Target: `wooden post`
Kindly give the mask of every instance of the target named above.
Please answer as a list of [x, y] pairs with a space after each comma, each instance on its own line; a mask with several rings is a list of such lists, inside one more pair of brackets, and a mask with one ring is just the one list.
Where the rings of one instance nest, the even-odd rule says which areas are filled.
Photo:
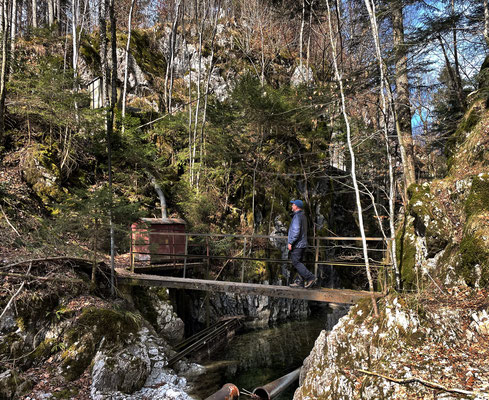
[[131, 226], [130, 231], [130, 270], [132, 274], [134, 271], [134, 261], [133, 242], [133, 231]]
[[[390, 265], [391, 267], [391, 243], [389, 243], [389, 239], [387, 239], [383, 242], [384, 244], [385, 259], [384, 274], [384, 286], [383, 290], [384, 294], [386, 294], [388, 289], [388, 270]], [[394, 277], [395, 271], [392, 271]]]
[[[242, 266], [241, 279], [241, 283], [245, 282], [244, 281], [244, 276], [245, 262], [243, 259]], [[243, 258], [245, 257], [247, 244], [247, 239], [245, 236], [244, 241], [243, 254]]]
[[186, 276], [186, 266], [187, 262], [188, 248], [188, 234], [186, 234], [185, 237], [185, 252], [184, 263], [183, 274], [183, 278], [187, 277]]
[[[206, 249], [207, 261], [206, 276], [206, 280], [210, 279], [209, 278], [210, 260], [210, 254], [208, 237], [206, 237]], [[207, 294], [205, 298], [206, 314], [206, 327], [210, 327], [210, 314], [209, 316], [210, 311], [209, 298], [209, 294]]]
[[172, 235], [172, 249], [173, 261], [173, 265], [175, 269], [176, 267], [176, 258], [175, 241], [175, 235]]
[[315, 255], [314, 273], [314, 274], [317, 279], [318, 275], [318, 268], [319, 250], [319, 238], [316, 238]]

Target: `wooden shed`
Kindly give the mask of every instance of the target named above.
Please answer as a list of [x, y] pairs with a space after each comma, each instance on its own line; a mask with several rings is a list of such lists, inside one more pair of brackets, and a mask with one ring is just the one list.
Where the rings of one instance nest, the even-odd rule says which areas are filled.
[[186, 221], [176, 218], [142, 218], [131, 225], [131, 252], [135, 261], [148, 261], [152, 263], [163, 263], [183, 259], [186, 251], [186, 238], [183, 234], [186, 230]]

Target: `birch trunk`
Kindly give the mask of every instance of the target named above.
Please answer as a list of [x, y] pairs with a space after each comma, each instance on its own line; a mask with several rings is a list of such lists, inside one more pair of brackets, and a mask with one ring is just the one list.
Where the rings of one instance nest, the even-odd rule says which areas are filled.
[[[113, 135], [114, 117], [114, 111], [117, 101], [117, 53], [116, 20], [114, 6], [114, 0], [110, 0], [109, 7], [109, 14], [111, 29], [111, 56], [112, 60], [111, 83], [111, 91], [110, 106], [108, 112], [108, 125], [107, 134], [109, 138]], [[115, 237], [113, 217], [113, 196], [112, 181], [111, 158], [111, 152], [109, 155], [109, 196], [110, 218], [110, 241], [111, 263], [111, 295], [115, 297]]]
[[306, 81], [309, 83], [310, 78], [309, 73], [310, 53], [311, 36], [312, 32], [312, 24], [313, 6], [314, 0], [310, 0], [310, 9], [309, 28], [308, 39], [307, 43], [306, 58]]
[[382, 103], [383, 127], [384, 138], [386, 146], [386, 151], [388, 163], [389, 181], [389, 193], [388, 197], [389, 203], [389, 216], [390, 244], [389, 249], [394, 271], [397, 290], [400, 290], [400, 272], [397, 262], [396, 253], [395, 230], [395, 193], [394, 174], [393, 161], [391, 153], [388, 135], [388, 120], [389, 110], [388, 105], [393, 103], [391, 97], [387, 103], [385, 96], [386, 92], [390, 98], [390, 90], [385, 88], [391, 88], [386, 76], [385, 66], [381, 51], [377, 22], [376, 17], [375, 2], [371, 0], [364, 0], [369, 14], [373, 38], [375, 44], [376, 56], [379, 64], [380, 82], [380, 92]]
[[487, 0], [483, 0], [484, 12], [484, 38], [486, 42], [486, 45], [489, 46], [489, 1]]
[[128, 18], [128, 34], [126, 46], [125, 61], [124, 77], [122, 97], [122, 109], [121, 113], [122, 119], [122, 134], [124, 134], [125, 128], [126, 101], [129, 64], [130, 46], [132, 30], [132, 17], [135, 1], [136, 0], [131, 0], [130, 8]]
[[[9, 58], [12, 59], [14, 55], [16, 42], [17, 28], [17, 9], [18, 4], [17, 0], [12, 0], [12, 9], [10, 23], [10, 53]], [[10, 65], [10, 71], [12, 71], [12, 65]]]
[[[336, 43], [333, 35], [333, 31], [331, 19], [331, 12], [329, 2], [329, 0], [326, 0], [328, 15], [328, 19], [329, 35], [332, 52], [332, 56], [335, 76], [339, 86], [341, 99], [341, 108], [346, 127], [347, 139], [347, 144], [349, 149], [351, 160], [351, 175], [354, 188], [358, 215], [360, 234], [361, 233], [363, 253], [367, 277], [369, 285], [369, 289], [373, 294], [374, 288], [373, 280], [370, 268], [366, 238], [363, 221], [363, 213], [358, 185], [356, 175], [355, 155], [352, 144], [350, 122], [346, 109], [346, 101], [344, 93], [342, 76], [338, 66], [337, 59]], [[378, 316], [377, 306], [374, 298], [372, 296], [372, 301], [374, 309], [375, 315]], [[336, 34], [339, 35], [339, 30]]]
[[4, 142], [5, 126], [5, 112], [6, 90], [8, 61], [9, 54], [8, 50], [9, 30], [9, 13], [8, 0], [0, 0], [2, 5], [1, 24], [1, 55], [0, 78], [0, 146], [2, 146]]
[[77, 78], [78, 54], [78, 41], [77, 37], [78, 33], [77, 32], [79, 8], [78, 10], [79, 0], [72, 0], [72, 40], [73, 54], [72, 65], [74, 74], [75, 82]]
[[302, 12], [301, 25], [299, 39], [299, 67], [302, 74], [302, 70], [303, 62], [302, 64], [303, 48], [303, 34], [305, 22], [305, 0], [303, 0], [302, 3]]
[[170, 114], [171, 112], [172, 92], [174, 79], [173, 75], [174, 67], [174, 62], [175, 44], [177, 32], [178, 20], [181, 1], [179, 0], [176, 6], [176, 9], [170, 37], [170, 61], [167, 67], [166, 75], [165, 80], [165, 90], [166, 90], [168, 79], [169, 77], [170, 82], [168, 90], [167, 103], [167, 109]]
[[51, 26], [54, 24], [54, 5], [53, 1], [55, 0], [47, 0], [48, 12], [48, 25]]
[[38, 28], [37, 13], [37, 0], [32, 0], [32, 21], [32, 27], [36, 29]]
[[207, 15], [206, 2], [204, 2], [204, 6], [200, 29], [199, 34], [199, 43], [198, 60], [199, 64], [198, 68], [197, 85], [197, 101], [196, 105], [194, 122], [193, 143], [193, 152], [192, 156], [193, 162], [191, 170], [191, 180], [192, 184], [198, 186], [198, 177], [195, 171], [195, 163], [197, 144], [197, 137], [198, 121], [200, 106], [201, 91], [200, 89], [202, 74], [202, 53], [203, 33], [205, 25], [205, 20]]
[[217, 8], [215, 11], [215, 17], [213, 29], [213, 33], [211, 43], [211, 55], [208, 70], [207, 80], [205, 90], [204, 98], [203, 117], [201, 127], [201, 145], [200, 156], [199, 177], [202, 169], [205, 157], [205, 133], [206, 115], [209, 89], [210, 85], [210, 81], [213, 69], [214, 48], [214, 44], [217, 31], [217, 23], [218, 17], [220, 10], [220, 0], [218, 2]]

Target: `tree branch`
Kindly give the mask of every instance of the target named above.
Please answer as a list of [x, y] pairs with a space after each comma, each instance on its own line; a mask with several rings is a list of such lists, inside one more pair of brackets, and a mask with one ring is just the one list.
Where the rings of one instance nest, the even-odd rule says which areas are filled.
[[481, 396], [485, 398], [489, 399], [489, 394], [482, 393], [475, 391], [469, 391], [461, 389], [455, 388], [449, 388], [442, 385], [438, 383], [425, 380], [424, 379], [415, 377], [403, 379], [399, 379], [384, 375], [378, 373], [360, 369], [357, 369], [357, 371], [367, 375], [379, 377], [395, 383], [404, 385], [412, 383], [418, 383], [430, 388], [445, 391], [450, 393], [454, 393], [472, 396]]

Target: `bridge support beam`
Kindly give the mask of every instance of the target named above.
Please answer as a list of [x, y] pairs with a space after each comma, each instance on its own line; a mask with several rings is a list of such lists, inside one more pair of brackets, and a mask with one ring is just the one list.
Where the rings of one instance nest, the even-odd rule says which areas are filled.
[[[119, 270], [117, 277], [119, 283], [142, 286], [156, 286], [180, 289], [235, 293], [251, 295], [258, 295], [274, 297], [288, 298], [331, 303], [352, 304], [363, 298], [371, 297], [371, 293], [366, 291], [358, 291], [343, 289], [335, 289], [323, 288], [315, 290], [311, 289], [302, 289], [292, 288], [285, 286], [277, 286], [271, 285], [205, 280], [141, 274], [132, 274], [128, 272]], [[374, 293], [374, 297], [381, 297], [382, 293]]]

